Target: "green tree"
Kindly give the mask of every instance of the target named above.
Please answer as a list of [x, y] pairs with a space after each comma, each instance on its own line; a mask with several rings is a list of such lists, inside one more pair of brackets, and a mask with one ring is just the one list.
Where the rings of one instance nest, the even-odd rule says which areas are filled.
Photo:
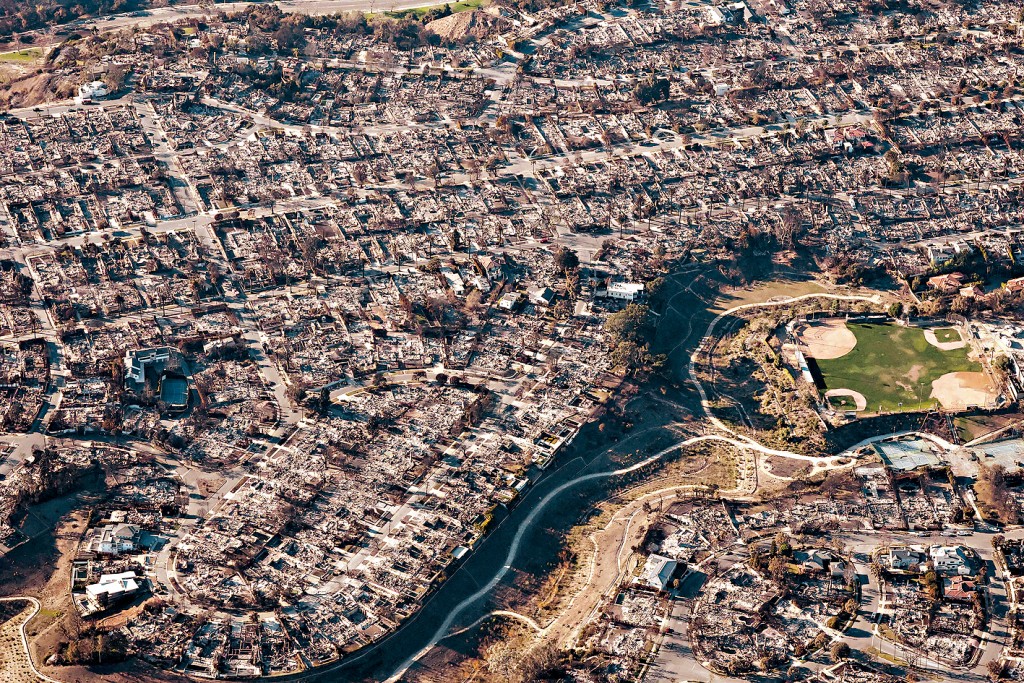
[[626, 340], [619, 343], [612, 352], [610, 359], [613, 366], [625, 368], [630, 371], [642, 368], [650, 362], [650, 357], [645, 346], [640, 345], [630, 340]]
[[643, 343], [649, 334], [651, 329], [648, 307], [640, 304], [630, 303], [624, 309], [609, 316], [605, 324], [605, 331], [609, 334], [616, 345], [624, 341], [631, 341], [637, 343]]
[[580, 263], [578, 255], [572, 249], [565, 247], [559, 247], [553, 254], [554, 265], [558, 271], [563, 273], [577, 269]]
[[850, 655], [850, 648], [848, 644], [841, 641], [837, 641], [830, 647], [830, 654], [834, 662], [839, 662], [844, 660]]

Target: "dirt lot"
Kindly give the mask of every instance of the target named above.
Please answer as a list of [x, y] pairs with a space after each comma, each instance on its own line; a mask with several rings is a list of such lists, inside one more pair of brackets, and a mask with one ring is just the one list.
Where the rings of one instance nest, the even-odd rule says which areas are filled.
[[810, 473], [812, 467], [809, 461], [788, 458], [772, 457], [763, 457], [761, 461], [763, 470], [774, 477], [782, 479], [789, 479], [804, 476]]

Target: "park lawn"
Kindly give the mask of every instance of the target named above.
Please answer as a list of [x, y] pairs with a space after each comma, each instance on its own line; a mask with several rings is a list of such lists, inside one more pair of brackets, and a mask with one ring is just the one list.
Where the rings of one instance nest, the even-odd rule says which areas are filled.
[[980, 365], [968, 359], [968, 348], [944, 351], [928, 343], [921, 329], [890, 325], [853, 324], [848, 326], [857, 338], [857, 345], [851, 352], [838, 359], [815, 359], [828, 389], [849, 389], [861, 393], [866, 399], [868, 412], [875, 412], [880, 405], [883, 410], [895, 411], [900, 409], [907, 410], [927, 409], [936, 402], [930, 397], [934, 380], [949, 372], [982, 371]]
[[942, 343], [957, 342], [962, 341], [962, 337], [959, 331], [954, 328], [942, 328], [934, 330], [935, 335], [937, 340]]
[[954, 420], [955, 427], [961, 440], [965, 442], [974, 440], [998, 430], [1012, 425], [1016, 420], [1014, 413], [1000, 414], [961, 415]]
[[758, 283], [749, 288], [730, 291], [720, 291], [714, 302], [713, 309], [716, 314], [740, 305], [748, 305], [756, 303], [763, 303], [779, 297], [796, 297], [811, 294], [822, 294], [829, 291], [815, 280], [787, 280], [781, 279]]
[[28, 63], [36, 61], [42, 58], [43, 55], [42, 48], [30, 48], [4, 53], [0, 53], [0, 62], [11, 62]]
[[420, 20], [429, 12], [439, 8], [443, 8], [445, 4], [448, 4], [453, 14], [465, 11], [479, 9], [487, 4], [487, 0], [465, 0], [460, 2], [446, 3], [440, 3], [436, 5], [423, 7], [414, 8], [406, 10], [398, 10], [385, 12], [385, 16], [396, 19], [409, 18]]

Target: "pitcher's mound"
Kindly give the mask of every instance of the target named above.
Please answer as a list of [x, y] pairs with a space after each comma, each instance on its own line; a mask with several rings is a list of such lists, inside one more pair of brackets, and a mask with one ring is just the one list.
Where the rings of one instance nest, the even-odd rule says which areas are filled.
[[842, 402], [842, 408], [848, 410], [847, 405], [851, 399], [857, 412], [866, 410], [867, 404], [865, 397], [860, 393], [849, 389], [839, 388], [828, 390], [825, 394], [826, 398], [849, 399], [845, 401], [829, 401], [833, 406], [837, 406]]
[[938, 400], [942, 407], [951, 410], [963, 410], [971, 406], [984, 406], [996, 398], [995, 390], [985, 373], [981, 372], [952, 372], [943, 375], [932, 382], [932, 390], [930, 397]]
[[828, 319], [811, 322], [801, 328], [798, 333], [800, 341], [807, 355], [816, 359], [827, 360], [839, 358], [846, 355], [856, 347], [857, 339], [853, 332], [847, 328], [845, 321], [841, 319]]

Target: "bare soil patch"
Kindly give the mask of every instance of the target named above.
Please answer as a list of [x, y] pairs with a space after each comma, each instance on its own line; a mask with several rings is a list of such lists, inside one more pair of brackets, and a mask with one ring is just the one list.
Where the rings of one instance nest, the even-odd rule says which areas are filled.
[[811, 470], [811, 465], [809, 461], [778, 457], [766, 456], [761, 461], [765, 473], [780, 479], [789, 479], [801, 477], [807, 475]]
[[908, 379], [913, 383], [918, 382], [922, 374], [924, 367], [920, 364], [914, 364], [910, 369], [907, 375]]

